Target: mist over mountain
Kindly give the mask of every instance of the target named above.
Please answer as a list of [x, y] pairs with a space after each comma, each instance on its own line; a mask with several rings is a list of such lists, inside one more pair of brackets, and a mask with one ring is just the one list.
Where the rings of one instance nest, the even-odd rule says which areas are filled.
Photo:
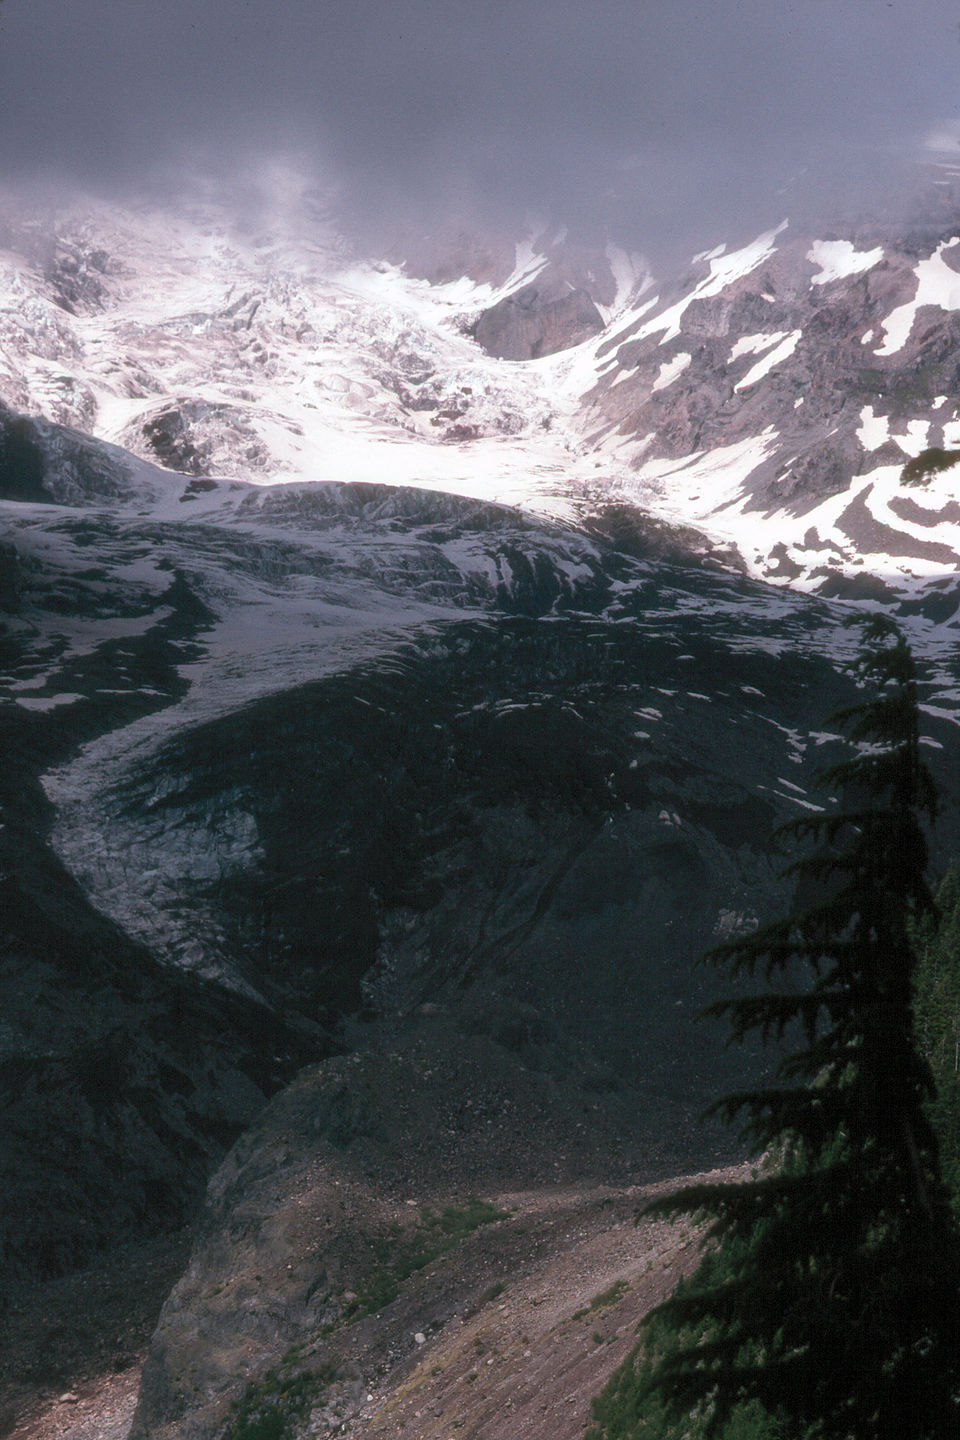
[[642, 250], [656, 259], [704, 248], [715, 233], [746, 240], [744, 229], [771, 223], [770, 210], [817, 219], [891, 201], [899, 173], [935, 132], [950, 139], [960, 38], [954, 9], [943, 0], [852, 5], [842, 0], [784, 8], [759, 0], [730, 7], [719, 0], [662, 7], [606, 0], [586, 8], [575, 0], [506, 0], [476, 9], [420, 0], [398, 6], [370, 0], [347, 7], [283, 0], [266, 20], [259, 6], [226, 0], [198, 7], [180, 0], [160, 8], [135, 0], [119, 9], [108, 0], [80, 0], [66, 9], [54, 0], [6, 0], [0, 24], [0, 173], [117, 190], [161, 186], [195, 171], [216, 174], [242, 193], [268, 156], [292, 151], [323, 187], [338, 187], [339, 207], [383, 252], [384, 220], [430, 230], [454, 218], [509, 240], [534, 218]]

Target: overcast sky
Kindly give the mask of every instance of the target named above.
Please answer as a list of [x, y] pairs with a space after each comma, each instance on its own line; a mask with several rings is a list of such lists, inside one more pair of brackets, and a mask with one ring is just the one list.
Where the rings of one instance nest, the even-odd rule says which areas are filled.
[[240, 174], [273, 150], [294, 149], [323, 175], [334, 175], [367, 216], [404, 211], [409, 219], [473, 207], [509, 227], [529, 211], [561, 221], [610, 227], [641, 248], [755, 213], [778, 223], [782, 188], [881, 193], [900, 158], [917, 150], [924, 135], [960, 119], [960, 0], [412, 0], [0, 0], [0, 173], [10, 176], [50, 173], [96, 185], [144, 183], [165, 171], [198, 164]]

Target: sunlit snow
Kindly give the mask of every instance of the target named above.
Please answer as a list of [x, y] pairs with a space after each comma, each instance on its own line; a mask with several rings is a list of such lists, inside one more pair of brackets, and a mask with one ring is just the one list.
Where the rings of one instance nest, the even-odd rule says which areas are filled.
[[878, 449], [890, 438], [889, 425], [889, 417], [875, 414], [873, 406], [868, 404], [863, 407], [860, 413], [861, 423], [856, 433], [859, 440], [864, 449], [870, 451]]
[[783, 362], [794, 352], [802, 334], [801, 330], [796, 330], [783, 337], [778, 345], [766, 353], [762, 357], [735, 386], [735, 390], [740, 391], [750, 387], [762, 379], [777, 365]]
[[652, 385], [652, 392], [656, 393], [666, 388], [688, 368], [692, 360], [691, 354], [684, 352], [680, 352], [661, 366], [657, 376]]
[[781, 341], [785, 336], [787, 331], [754, 333], [738, 337], [731, 349], [728, 363], [733, 363], [744, 356], [754, 354], [761, 354]]
[[857, 251], [852, 242], [845, 240], [824, 241], [818, 240], [813, 243], [806, 258], [821, 268], [811, 279], [812, 285], [823, 285], [867, 271], [883, 259], [883, 246], [866, 251]]
[[947, 311], [960, 310], [960, 273], [947, 264], [943, 253], [960, 243], [960, 237], [954, 237], [942, 243], [928, 259], [919, 262], [915, 268], [917, 279], [917, 289], [913, 300], [897, 308], [883, 321], [884, 341], [876, 350], [877, 355], [890, 355], [902, 349], [909, 337], [918, 310], [924, 306], [934, 306]]

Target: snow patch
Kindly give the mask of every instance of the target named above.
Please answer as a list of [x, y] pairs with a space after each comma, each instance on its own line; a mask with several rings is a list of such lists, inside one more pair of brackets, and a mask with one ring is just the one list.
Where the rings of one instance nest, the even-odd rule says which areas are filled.
[[692, 354], [681, 351], [670, 360], [661, 365], [659, 372], [652, 386], [652, 393], [656, 393], [666, 388], [687, 369], [692, 360]]
[[948, 312], [960, 310], [960, 274], [945, 261], [944, 252], [960, 244], [960, 237], [955, 236], [939, 245], [929, 259], [919, 262], [915, 268], [917, 279], [917, 290], [913, 300], [897, 308], [882, 322], [885, 338], [875, 352], [879, 355], [889, 355], [901, 350], [909, 338], [918, 309], [932, 305]]
[[61, 706], [81, 701], [85, 697], [76, 693], [62, 692], [52, 696], [28, 698], [23, 696], [16, 696], [16, 703], [21, 707], [30, 711], [45, 712]]
[[657, 497], [659, 511], [669, 518], [684, 521], [709, 519], [713, 532], [726, 537], [730, 533], [725, 515], [721, 521], [718, 512], [746, 498], [745, 487], [748, 477], [774, 449], [779, 437], [775, 429], [770, 427], [758, 436], [753, 436], [734, 444], [680, 459], [659, 458], [648, 461], [637, 470], [636, 480], [641, 489], [650, 487]]
[[663, 331], [659, 344], [663, 345], [680, 334], [680, 324], [687, 308], [696, 300], [718, 295], [729, 285], [751, 273], [767, 260], [775, 252], [777, 239], [789, 222], [784, 221], [775, 229], [764, 233], [742, 249], [730, 253], [710, 252], [702, 258], [709, 261], [710, 272], [690, 293], [665, 311], [649, 320], [636, 334], [639, 339]]
[[630, 297], [634, 295], [639, 296], [654, 283], [646, 261], [642, 255], [625, 251], [611, 243], [606, 246], [605, 252], [616, 287], [616, 295], [611, 309], [614, 314], [620, 311]]
[[726, 249], [726, 241], [711, 249], [706, 251], [700, 252], [692, 257], [694, 263], [705, 263], [713, 260], [723, 255]]
[[762, 379], [777, 365], [783, 362], [794, 352], [802, 334], [802, 330], [796, 330], [786, 335], [777, 346], [762, 357], [735, 386], [735, 391], [741, 391], [750, 387]]
[[805, 257], [820, 268], [811, 280], [811, 285], [822, 285], [865, 272], [883, 259], [883, 247], [878, 247], [868, 251], [857, 251], [853, 244], [848, 240], [815, 241]]
[[533, 244], [529, 239], [515, 245], [515, 268], [502, 287], [502, 292], [506, 294], [529, 283], [549, 265], [548, 257], [535, 251]]
[[878, 449], [890, 438], [889, 431], [889, 417], [876, 415], [872, 406], [868, 404], [863, 407], [860, 413], [861, 423], [856, 433], [858, 439], [865, 450], [872, 451]]
[[915, 457], [929, 447], [929, 440], [930, 422], [922, 419], [908, 421], [905, 432], [897, 434], [893, 437], [908, 456]]
[[784, 339], [788, 332], [779, 331], [777, 332], [762, 332], [741, 336], [734, 344], [731, 349], [728, 363], [732, 364], [745, 355], [760, 355]]

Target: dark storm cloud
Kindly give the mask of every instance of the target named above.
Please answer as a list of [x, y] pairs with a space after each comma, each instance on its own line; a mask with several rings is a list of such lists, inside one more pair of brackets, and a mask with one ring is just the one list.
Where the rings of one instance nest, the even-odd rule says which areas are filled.
[[523, 210], [630, 232], [632, 243], [703, 230], [743, 213], [775, 214], [777, 189], [832, 186], [839, 196], [882, 183], [897, 155], [911, 151], [924, 131], [955, 113], [960, 58], [960, 3], [937, 0], [545, 0], [207, 0], [0, 0], [0, 166], [9, 176], [44, 172], [98, 185], [147, 181], [180, 164], [243, 172], [247, 157], [290, 146], [339, 177], [367, 220], [401, 211], [410, 219], [472, 209], [512, 223]]

